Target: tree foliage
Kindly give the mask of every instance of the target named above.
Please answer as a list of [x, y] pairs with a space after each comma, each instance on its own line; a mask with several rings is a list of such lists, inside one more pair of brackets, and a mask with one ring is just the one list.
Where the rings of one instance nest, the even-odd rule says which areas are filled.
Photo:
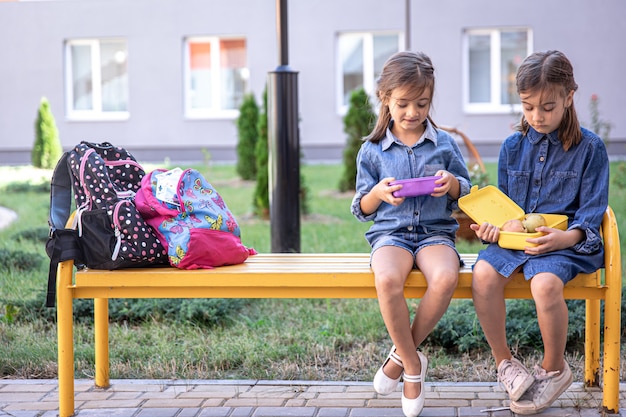
[[268, 147], [268, 127], [267, 104], [267, 89], [263, 94], [263, 104], [259, 116], [257, 130], [258, 136], [255, 149], [256, 159], [256, 167], [257, 171], [253, 205], [255, 214], [260, 217], [265, 219], [269, 219], [269, 199], [268, 158], [269, 154]]
[[343, 192], [355, 189], [356, 175], [356, 158], [364, 137], [370, 133], [376, 120], [376, 116], [369, 102], [369, 97], [363, 88], [352, 92], [348, 111], [344, 117], [344, 131], [347, 135], [347, 143], [343, 153], [343, 174], [340, 180], [339, 186], [339, 190]]
[[39, 107], [35, 125], [35, 142], [31, 154], [31, 161], [34, 167], [48, 169], [54, 168], [58, 160], [62, 154], [62, 148], [56, 123], [47, 98], [42, 97]]
[[246, 94], [240, 107], [240, 114], [237, 120], [238, 139], [237, 150], [237, 161], [236, 170], [240, 177], [245, 180], [254, 180], [257, 174], [256, 151], [256, 144], [258, 139], [259, 109], [253, 94]]

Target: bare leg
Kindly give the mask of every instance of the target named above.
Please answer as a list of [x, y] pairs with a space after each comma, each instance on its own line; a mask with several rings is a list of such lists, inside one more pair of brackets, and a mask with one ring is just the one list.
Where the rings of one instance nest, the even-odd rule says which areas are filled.
[[[411, 332], [409, 311], [404, 296], [404, 286], [408, 275], [413, 267], [414, 261], [411, 253], [401, 248], [392, 246], [386, 246], [378, 249], [372, 255], [371, 265], [375, 276], [375, 282], [380, 311], [388, 332], [404, 364], [405, 358], [409, 360], [414, 355], [416, 360], [419, 364]], [[390, 360], [384, 368], [384, 373], [389, 377], [395, 379], [401, 375], [402, 369]]]
[[568, 310], [563, 295], [564, 284], [556, 275], [548, 273], [540, 273], [533, 277], [531, 281], [531, 290], [536, 307], [538, 321], [544, 345], [544, 356], [542, 367], [548, 371], [562, 371], [564, 366], [564, 354], [567, 340], [568, 318]]
[[512, 355], [509, 347], [507, 343], [505, 326], [506, 320], [506, 307], [504, 297], [504, 288], [511, 281], [502, 276], [488, 263], [484, 261], [478, 261], [474, 267], [473, 271], [472, 288], [473, 300], [476, 312], [478, 318], [486, 338], [491, 348], [497, 367], [503, 359], [511, 359]]
[[445, 245], [432, 245], [420, 250], [416, 257], [416, 263], [424, 275], [427, 282], [427, 289], [417, 308], [412, 327], [413, 339], [417, 347], [421, 344], [432, 331], [447, 309], [458, 282], [459, 270], [459, 261], [456, 252], [451, 248]]
[[[451, 248], [445, 245], [435, 245], [426, 247], [419, 251], [416, 257], [416, 263], [424, 275], [428, 285], [425, 293], [418, 305], [412, 327], [412, 336], [415, 346], [419, 346], [431, 332], [446, 311], [458, 282], [459, 268], [459, 261], [456, 252]], [[415, 349], [406, 356], [402, 356], [405, 372], [410, 375], [421, 375], [421, 365]], [[408, 383], [404, 381], [404, 395], [408, 398], [417, 398], [421, 392], [422, 384], [414, 383]]]

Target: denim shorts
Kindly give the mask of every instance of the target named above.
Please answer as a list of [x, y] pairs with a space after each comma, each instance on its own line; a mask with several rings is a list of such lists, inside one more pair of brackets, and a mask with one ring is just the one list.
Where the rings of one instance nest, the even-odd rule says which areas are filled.
[[379, 238], [373, 245], [371, 255], [378, 249], [385, 246], [392, 246], [399, 247], [406, 250], [411, 253], [414, 259], [418, 252], [425, 247], [436, 245], [445, 245], [453, 249], [459, 259], [459, 264], [462, 265], [461, 260], [455, 246], [455, 242], [447, 236], [441, 235], [428, 235], [412, 232], [397, 232]]

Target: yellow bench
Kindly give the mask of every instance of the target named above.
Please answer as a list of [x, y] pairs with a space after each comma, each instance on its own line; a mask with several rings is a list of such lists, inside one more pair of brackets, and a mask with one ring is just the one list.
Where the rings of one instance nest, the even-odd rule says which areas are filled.
[[[260, 254], [252, 256], [243, 264], [206, 270], [180, 270], [169, 267], [108, 271], [104, 270], [87, 270], [74, 273], [72, 260], [59, 264], [57, 288], [59, 404], [61, 417], [74, 415], [74, 360], [72, 300], [80, 298], [94, 299], [95, 311], [95, 386], [109, 387], [108, 298], [376, 298], [373, 276], [369, 264], [369, 254], [332, 253], [320, 254]], [[605, 270], [578, 276], [565, 287], [564, 294], [567, 299], [586, 299], [585, 362], [585, 386], [600, 386], [600, 373], [601, 351], [600, 340], [601, 300], [605, 300], [604, 313], [603, 401], [604, 411], [618, 414], [619, 400], [620, 353], [621, 261], [618, 229], [612, 209], [608, 208], [603, 220], [602, 231], [605, 244]], [[454, 298], [471, 298], [471, 268], [476, 258], [476, 254], [463, 254], [466, 265], [460, 270], [459, 284]], [[421, 298], [425, 292], [426, 282], [419, 270], [414, 270], [407, 281], [405, 293], [407, 298]], [[520, 274], [506, 288], [506, 298], [531, 298], [529, 285]]]

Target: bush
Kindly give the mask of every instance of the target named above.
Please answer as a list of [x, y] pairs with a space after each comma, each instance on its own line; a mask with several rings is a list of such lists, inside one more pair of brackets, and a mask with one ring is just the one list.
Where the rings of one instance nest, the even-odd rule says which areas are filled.
[[[109, 321], [119, 323], [125, 323], [133, 325], [150, 322], [191, 323], [201, 326], [210, 327], [223, 325], [236, 316], [245, 303], [250, 303], [255, 301], [239, 299], [110, 299], [109, 304]], [[33, 299], [10, 302], [3, 300], [6, 304], [5, 309], [11, 309], [10, 322], [27, 323], [43, 319], [53, 324], [56, 319], [56, 308], [48, 308], [44, 306], [45, 294], [43, 292]], [[87, 299], [76, 299], [74, 303], [74, 316], [77, 322], [89, 324], [93, 322], [94, 314], [93, 300]]]
[[62, 153], [62, 149], [55, 120], [48, 101], [44, 96], [41, 100], [35, 125], [36, 139], [31, 154], [32, 165], [38, 168], [50, 169], [54, 168]]
[[258, 136], [255, 149], [257, 173], [256, 177], [257, 181], [253, 199], [253, 206], [256, 215], [264, 219], [269, 219], [269, 208], [268, 153], [268, 127], [267, 104], [267, 89], [263, 94], [263, 104], [261, 112], [258, 119]]
[[[258, 121], [258, 136], [255, 153], [257, 170], [256, 175], [257, 182], [254, 197], [253, 205], [255, 214], [262, 219], [269, 219], [270, 215], [269, 188], [269, 168], [268, 164], [269, 150], [268, 137], [267, 90], [265, 90], [263, 96], [263, 106]], [[308, 214], [310, 210], [308, 202], [310, 195], [309, 189], [305, 184], [304, 176], [300, 173], [300, 185], [299, 190], [300, 208], [302, 214]]]
[[344, 171], [339, 184], [339, 190], [343, 192], [355, 189], [356, 175], [356, 157], [362, 143], [363, 137], [367, 136], [371, 131], [376, 120], [376, 116], [369, 103], [369, 97], [363, 88], [351, 92], [349, 109], [343, 120], [344, 122], [344, 132], [348, 135], [346, 148], [344, 149], [343, 160]]
[[[475, 312], [473, 302], [469, 300], [459, 300], [452, 303], [442, 318], [428, 337], [426, 343], [433, 346], [439, 346], [451, 352], [489, 351], [489, 347], [486, 341]], [[538, 324], [534, 301], [525, 299], [506, 300], [507, 311], [506, 326], [506, 332], [509, 345], [518, 351], [523, 352], [543, 350], [543, 344]], [[568, 350], [577, 350], [584, 349], [585, 315], [585, 300], [566, 300], [569, 313], [568, 340]]]
[[20, 249], [4, 249], [0, 248], [0, 271], [5, 271], [9, 270], [14, 271], [19, 271], [23, 272], [36, 270], [40, 268], [45, 258], [37, 253], [27, 252]]
[[245, 180], [254, 180], [257, 174], [256, 151], [256, 145], [259, 134], [258, 130], [259, 118], [259, 109], [253, 94], [246, 94], [240, 107], [240, 114], [237, 120], [238, 137], [237, 152], [237, 162], [236, 169], [241, 178]]

